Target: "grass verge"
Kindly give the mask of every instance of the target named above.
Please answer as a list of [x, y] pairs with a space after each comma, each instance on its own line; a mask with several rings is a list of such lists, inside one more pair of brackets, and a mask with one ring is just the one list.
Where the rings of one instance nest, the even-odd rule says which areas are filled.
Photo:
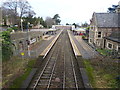
[[13, 84], [9, 87], [12, 88], [20, 88], [24, 80], [27, 78], [31, 71], [34, 65], [36, 60], [33, 60], [29, 61], [25, 69], [25, 72], [21, 75], [19, 76], [21, 77], [16, 78], [13, 82]]
[[3, 75], [2, 80], [2, 87], [5, 88], [20, 88], [20, 87], [22, 83], [27, 77], [32, 69], [36, 61], [35, 59], [22, 59], [18, 57], [12, 57], [12, 59], [7, 61], [3, 62], [2, 69], [2, 77]]
[[89, 78], [90, 84], [93, 86], [95, 86], [94, 73], [94, 72], [93, 68], [88, 60], [84, 60], [84, 63], [87, 74]]
[[89, 78], [91, 86], [94, 88], [120, 88], [120, 80], [117, 80], [116, 77], [119, 76], [119, 72], [120, 68], [118, 67], [118, 63], [114, 60], [110, 58], [104, 58], [104, 60], [99, 58], [95, 58], [97, 59], [88, 60], [84, 60], [84, 64]]
[[99, 53], [105, 56], [109, 56], [109, 55], [111, 52], [111, 50], [107, 49], [96, 49]]
[[107, 55], [106, 50], [98, 49], [97, 50], [98, 52], [103, 55]]
[[104, 61], [102, 61], [98, 59], [87, 60], [83, 60], [84, 62], [85, 67], [87, 74], [89, 78], [90, 83], [93, 88], [120, 88], [120, 79], [118, 80], [115, 78], [120, 75], [118, 74], [120, 73], [118, 73], [120, 69], [118, 66], [118, 62], [117, 64], [113, 59], [104, 58]]

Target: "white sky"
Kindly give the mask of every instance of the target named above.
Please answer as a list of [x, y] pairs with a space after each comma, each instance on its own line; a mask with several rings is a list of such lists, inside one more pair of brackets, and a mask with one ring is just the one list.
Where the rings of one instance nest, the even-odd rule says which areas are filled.
[[[39, 16], [44, 18], [48, 16], [53, 17], [55, 14], [59, 14], [61, 20], [61, 24], [65, 24], [67, 23], [71, 24], [76, 23], [80, 23], [89, 22], [90, 18], [91, 19], [93, 12], [107, 12], [107, 8], [111, 7], [113, 5], [117, 5], [120, 0], [28, 0], [28, 1], [33, 8], [33, 10], [36, 12], [36, 16]], [[3, 0], [0, 0], [1, 1]]]

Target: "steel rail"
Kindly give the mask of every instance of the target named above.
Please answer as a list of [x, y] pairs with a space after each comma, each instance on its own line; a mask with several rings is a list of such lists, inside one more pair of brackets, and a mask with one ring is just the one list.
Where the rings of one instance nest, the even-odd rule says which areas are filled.
[[57, 57], [54, 64], [51, 75], [50, 74], [50, 78], [47, 86], [47, 90], [49, 89], [52, 78], [52, 76], [53, 76], [56, 64], [56, 62], [58, 59], [60, 48], [59, 48], [58, 52]]
[[[65, 52], [64, 55], [64, 71], [63, 82], [63, 90], [64, 90], [65, 86]], [[63, 48], [64, 50], [64, 47]]]
[[[75, 73], [75, 66], [74, 66], [73, 59], [72, 59], [72, 56], [70, 56], [71, 64], [72, 64], [72, 71], [73, 71], [74, 79], [75, 80], [75, 86], [77, 90], [78, 90], [78, 82], [77, 81], [76, 73]], [[68, 31], [67, 31], [67, 35], [69, 39], [69, 36], [68, 36]], [[70, 46], [69, 47], [70, 48]], [[70, 41], [69, 41], [70, 42]], [[71, 44], [71, 43], [70, 44]]]
[[74, 67], [75, 69], [74, 64], [72, 58], [72, 56], [71, 57], [70, 56], [72, 65], [73, 69], [72, 67], [73, 71], [75, 81], [75, 85], [77, 89], [78, 90], [77, 78], [76, 75], [75, 71]]
[[[54, 47], [52, 52], [49, 58], [48, 59], [48, 60], [45, 65], [42, 71], [35, 84], [33, 88], [33, 90], [35, 90], [35, 89], [37, 86], [40, 80], [40, 79], [44, 72], [48, 64], [49, 63], [52, 56], [57, 46], [56, 44], [55, 47]], [[58, 38], [59, 38], [59, 37], [58, 36]], [[57, 41], [56, 40], [56, 42], [57, 42]]]

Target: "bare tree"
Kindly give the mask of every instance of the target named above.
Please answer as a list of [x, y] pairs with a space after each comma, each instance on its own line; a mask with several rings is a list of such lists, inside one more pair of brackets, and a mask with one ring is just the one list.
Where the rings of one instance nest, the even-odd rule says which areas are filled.
[[[14, 17], [13, 25], [14, 24], [18, 21], [17, 20], [18, 13], [17, 12], [18, 4], [17, 0], [9, 0], [5, 2], [4, 2], [2, 6], [3, 11], [2, 9], [3, 13], [3, 17], [5, 20], [5, 17], [11, 14], [13, 15], [10, 15]], [[11, 11], [12, 11], [12, 12], [11, 13]]]
[[9, 24], [15, 24], [16, 22], [16, 18], [17, 18], [13, 10], [10, 10], [4, 7], [2, 7], [1, 11], [2, 9], [2, 17], [4, 21], [4, 23], [2, 24], [7, 25], [8, 24], [7, 22], [8, 20]]
[[2, 25], [2, 8], [0, 6], [0, 25]]
[[46, 17], [46, 20], [45, 21], [47, 25], [47, 28], [53, 27], [51, 26], [56, 23], [55, 22], [51, 17]]
[[35, 13], [32, 9], [32, 8], [28, 2], [29, 1], [23, 0], [19, 0], [18, 5], [19, 5], [20, 13], [20, 17], [21, 19], [23, 15], [27, 15], [31, 14], [34, 15]]
[[2, 6], [10, 10], [13, 10], [16, 16], [17, 16], [17, 12], [18, 4], [17, 0], [9, 0], [5, 2], [4, 2]]
[[17, 23], [15, 22], [20, 22], [20, 19], [24, 16], [35, 15], [35, 13], [32, 9], [32, 8], [28, 2], [27, 0], [7, 0], [7, 1], [3, 3], [2, 7], [7, 10], [7, 12], [5, 16], [7, 15], [8, 17], [9, 13], [11, 17], [14, 16], [14, 19], [17, 21], [13, 21], [14, 23], [13, 24]]

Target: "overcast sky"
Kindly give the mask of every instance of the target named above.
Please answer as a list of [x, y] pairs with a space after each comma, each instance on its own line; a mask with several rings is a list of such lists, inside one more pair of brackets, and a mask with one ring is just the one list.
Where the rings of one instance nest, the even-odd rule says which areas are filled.
[[120, 0], [28, 0], [28, 1], [33, 8], [36, 13], [36, 16], [39, 16], [44, 18], [48, 16], [52, 17], [56, 14], [59, 14], [61, 20], [61, 24], [63, 24], [70, 23], [68, 24], [76, 23], [80, 23], [89, 22], [90, 18], [91, 19], [93, 12], [107, 12], [107, 8], [112, 6], [113, 5], [117, 5]]
[[75, 22], [76, 23], [80, 23], [89, 22], [90, 18], [91, 19], [93, 12], [107, 12], [107, 8], [112, 6], [113, 4], [116, 5], [117, 5], [120, 0], [28, 0], [31, 5], [35, 11], [38, 17], [39, 16], [46, 18], [44, 17], [48, 16], [52, 17], [56, 14], [60, 14], [59, 15], [61, 18], [61, 24], [71, 23], [69, 24], [71, 24]]

